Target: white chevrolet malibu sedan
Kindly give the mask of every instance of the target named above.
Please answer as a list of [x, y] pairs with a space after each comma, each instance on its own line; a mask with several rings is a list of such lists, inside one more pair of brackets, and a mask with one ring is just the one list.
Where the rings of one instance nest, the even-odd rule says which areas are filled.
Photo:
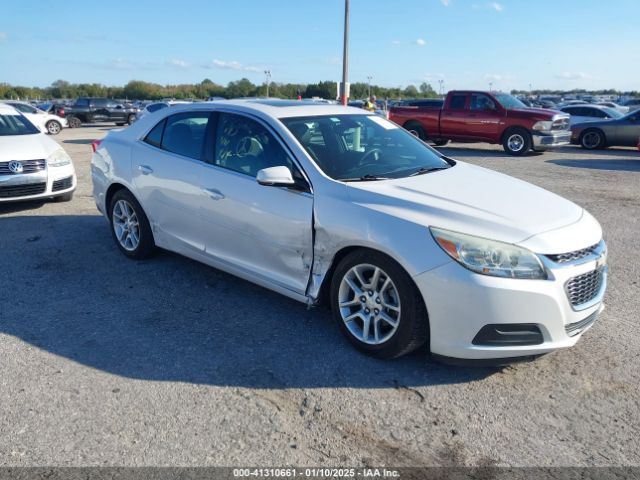
[[76, 185], [76, 174], [70, 157], [59, 144], [46, 136], [23, 115], [11, 106], [0, 103], [0, 203], [21, 200], [31, 200], [51, 198], [61, 201], [71, 201]]
[[602, 308], [607, 277], [606, 250], [599, 224], [586, 210], [546, 190], [489, 170], [447, 158], [395, 124], [360, 109], [289, 101], [242, 100], [180, 106], [150, 114], [125, 130], [112, 132], [99, 144], [91, 162], [96, 206], [107, 216], [116, 245], [128, 257], [138, 259], [151, 255], [155, 247], [166, 248], [312, 305], [326, 300], [340, 329], [358, 349], [381, 358], [398, 357], [426, 344], [443, 361], [501, 364], [526, 359], [572, 345], [592, 326]]

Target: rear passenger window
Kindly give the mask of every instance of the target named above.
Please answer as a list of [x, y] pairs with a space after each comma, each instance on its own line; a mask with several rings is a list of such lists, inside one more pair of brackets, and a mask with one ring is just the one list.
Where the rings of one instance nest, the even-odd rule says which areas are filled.
[[466, 101], [466, 95], [453, 95], [451, 98], [450, 104], [449, 108], [452, 109], [460, 109], [458, 110], [464, 109]]
[[166, 123], [162, 137], [162, 148], [168, 151], [199, 160], [203, 158], [203, 153], [205, 141], [205, 136], [210, 115], [210, 112], [187, 112], [170, 116], [166, 119]]
[[157, 147], [161, 147], [162, 141], [162, 137], [164, 129], [166, 123], [166, 119], [164, 119], [154, 127], [148, 134], [145, 138], [145, 142]]

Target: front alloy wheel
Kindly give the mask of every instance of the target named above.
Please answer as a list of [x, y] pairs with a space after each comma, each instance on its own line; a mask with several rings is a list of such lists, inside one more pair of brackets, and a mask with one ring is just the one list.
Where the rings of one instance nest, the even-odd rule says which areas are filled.
[[60, 123], [54, 120], [50, 120], [46, 125], [47, 132], [51, 135], [56, 135], [61, 132], [62, 127]]
[[380, 268], [369, 264], [361, 264], [353, 267], [345, 274], [341, 282], [339, 293], [339, 304], [342, 320], [351, 334], [361, 342], [372, 345], [379, 345], [390, 339], [396, 331], [401, 319], [401, 307], [398, 292], [389, 275]]
[[343, 332], [354, 346], [361, 351], [379, 358], [393, 358], [401, 356], [418, 348], [429, 340], [429, 327], [427, 314], [422, 297], [411, 278], [400, 265], [388, 256], [379, 252], [365, 249], [348, 253], [337, 265], [331, 279], [330, 301], [334, 318]]

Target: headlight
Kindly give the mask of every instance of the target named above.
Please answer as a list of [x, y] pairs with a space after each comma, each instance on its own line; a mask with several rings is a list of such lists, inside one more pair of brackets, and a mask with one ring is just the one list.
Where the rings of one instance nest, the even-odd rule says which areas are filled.
[[552, 128], [553, 122], [551, 121], [539, 121], [533, 125], [532, 129], [538, 131], [550, 131]]
[[71, 159], [69, 155], [62, 149], [58, 149], [47, 158], [47, 162], [48, 166], [53, 167], [57, 167], [71, 164]]
[[440, 247], [451, 257], [466, 268], [480, 274], [499, 277], [525, 279], [547, 279], [547, 274], [539, 258], [533, 253], [526, 249], [510, 244], [440, 229], [431, 227], [430, 232]]

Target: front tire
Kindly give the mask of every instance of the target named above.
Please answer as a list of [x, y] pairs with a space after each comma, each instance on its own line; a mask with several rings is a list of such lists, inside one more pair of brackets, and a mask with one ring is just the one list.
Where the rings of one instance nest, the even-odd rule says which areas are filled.
[[429, 329], [427, 313], [421, 296], [412, 280], [400, 265], [389, 257], [381, 253], [368, 250], [358, 250], [349, 254], [338, 264], [332, 278], [330, 299], [333, 316], [342, 331], [358, 350], [378, 358], [395, 358], [406, 354], [425, 344], [429, 338]]
[[50, 120], [50, 121], [46, 123], [46, 127], [47, 131], [50, 135], [55, 135], [59, 134], [62, 129], [62, 126], [58, 121], [54, 120]]
[[527, 130], [520, 128], [515, 128], [506, 132], [503, 139], [503, 148], [509, 155], [516, 156], [521, 156], [526, 154], [532, 147], [532, 139], [530, 134]]
[[604, 134], [602, 131], [595, 129], [589, 129], [582, 133], [580, 137], [580, 143], [583, 148], [589, 150], [594, 150], [604, 148], [606, 141]]
[[138, 202], [135, 198], [129, 191], [123, 189], [116, 192], [112, 197], [109, 208], [109, 217], [112, 235], [118, 247], [123, 254], [130, 258], [138, 260], [148, 258], [154, 253], [155, 245], [150, 225], [146, 215]]

